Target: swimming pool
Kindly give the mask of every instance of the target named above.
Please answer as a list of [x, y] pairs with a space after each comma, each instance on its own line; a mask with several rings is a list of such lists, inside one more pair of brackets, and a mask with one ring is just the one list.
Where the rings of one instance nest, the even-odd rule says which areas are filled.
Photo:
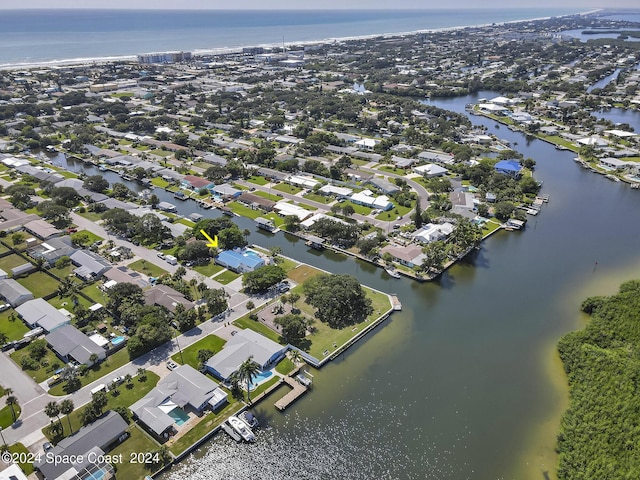
[[274, 374], [270, 371], [264, 371], [257, 375], [250, 384], [249, 389], [251, 390], [255, 390], [259, 384], [260, 384], [265, 381]]
[[176, 409], [171, 410], [168, 414], [170, 416], [175, 420], [176, 425], [180, 426], [186, 422], [189, 418], [188, 414], [178, 407], [174, 408]]
[[112, 339], [111, 342], [114, 346], [118, 345], [125, 341], [127, 339], [123, 336], [119, 336]]
[[260, 258], [260, 255], [256, 252], [252, 250], [246, 249], [244, 253], [244, 256], [254, 257], [256, 258]]

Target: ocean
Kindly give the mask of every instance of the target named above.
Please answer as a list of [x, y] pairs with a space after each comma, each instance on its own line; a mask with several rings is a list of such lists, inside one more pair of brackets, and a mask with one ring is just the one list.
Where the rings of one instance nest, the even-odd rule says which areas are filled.
[[133, 58], [136, 54], [177, 50], [197, 52], [226, 48], [343, 38], [489, 24], [578, 13], [574, 8], [508, 8], [504, 9], [475, 9], [390, 10], [247, 11], [107, 10], [0, 10], [0, 68], [9, 66], [60, 63], [72, 61]]

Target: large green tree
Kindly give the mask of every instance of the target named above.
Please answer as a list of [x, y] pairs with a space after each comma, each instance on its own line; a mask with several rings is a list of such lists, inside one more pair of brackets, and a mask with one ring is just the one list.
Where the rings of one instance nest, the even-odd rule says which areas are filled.
[[306, 303], [312, 305], [316, 310], [315, 314], [318, 319], [334, 328], [340, 328], [364, 321], [373, 311], [372, 303], [356, 278], [347, 274], [320, 274], [306, 281], [303, 285], [303, 290], [306, 296]]
[[247, 293], [254, 293], [261, 292], [280, 282], [286, 278], [286, 272], [280, 267], [276, 265], [266, 265], [255, 270], [244, 274], [242, 281], [243, 287]]

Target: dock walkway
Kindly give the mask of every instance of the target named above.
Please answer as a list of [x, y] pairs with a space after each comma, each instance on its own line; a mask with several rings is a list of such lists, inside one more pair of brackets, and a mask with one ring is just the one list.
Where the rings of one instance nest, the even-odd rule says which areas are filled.
[[308, 391], [308, 387], [303, 385], [297, 381], [288, 376], [283, 378], [284, 382], [292, 388], [292, 390], [274, 404], [278, 410], [283, 411], [300, 397]]

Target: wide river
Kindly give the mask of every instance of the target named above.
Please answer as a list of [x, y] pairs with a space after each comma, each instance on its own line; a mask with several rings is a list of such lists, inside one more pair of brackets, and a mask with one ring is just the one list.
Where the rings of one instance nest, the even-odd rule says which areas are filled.
[[[512, 142], [517, 150], [537, 161], [536, 176], [551, 199], [538, 217], [531, 217], [524, 232], [501, 232], [484, 242], [480, 252], [449, 271], [437, 282], [421, 284], [404, 279], [390, 279], [382, 270], [337, 255], [309, 250], [302, 241], [281, 234], [270, 236], [257, 232], [250, 220], [238, 219], [241, 228], [250, 227], [252, 242], [266, 246], [280, 245], [286, 255], [337, 273], [352, 273], [364, 284], [399, 295], [404, 308], [362, 342], [314, 374], [314, 390], [282, 414], [273, 407], [274, 398], [265, 400], [255, 410], [263, 425], [255, 445], [236, 445], [221, 434], [203, 446], [195, 455], [163, 476], [172, 479], [260, 478], [265, 479], [541, 479], [554, 477], [556, 457], [553, 452], [560, 414], [566, 406], [566, 383], [553, 348], [562, 334], [583, 325], [577, 308], [586, 295], [613, 293], [621, 281], [640, 276], [640, 192], [580, 168], [570, 152], [562, 152], [539, 140], [527, 141], [524, 136], [481, 117], [471, 117], [473, 123], [487, 126], [489, 132]], [[441, 107], [460, 112], [479, 97], [462, 97], [432, 102]], [[161, 198], [178, 205], [182, 214], [197, 210], [192, 202], [176, 202], [169, 194]], [[493, 92], [480, 92], [479, 96], [494, 97]], [[207, 215], [219, 215], [217, 211], [200, 210]], [[79, 164], [69, 164], [72, 169], [84, 168]]]

